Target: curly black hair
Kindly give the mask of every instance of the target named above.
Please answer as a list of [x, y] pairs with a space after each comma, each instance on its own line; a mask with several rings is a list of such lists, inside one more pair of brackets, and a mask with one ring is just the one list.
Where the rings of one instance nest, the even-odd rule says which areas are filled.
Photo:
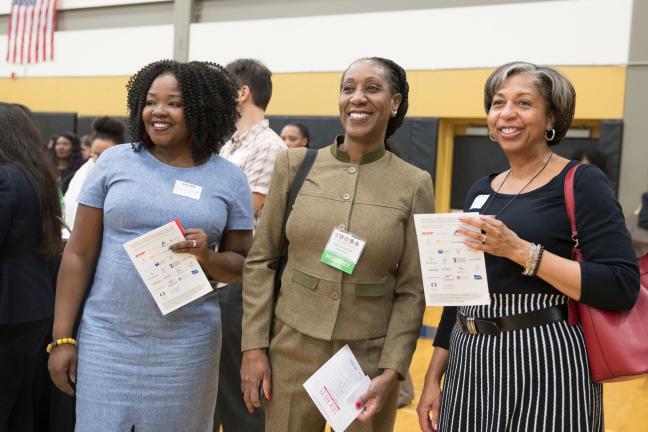
[[[399, 65], [392, 60], [380, 57], [369, 57], [356, 60], [352, 64], [362, 60], [369, 60], [377, 63], [384, 67], [390, 86], [390, 91], [392, 95], [399, 93], [403, 96], [395, 116], [390, 118], [386, 130], [385, 141], [394, 134], [402, 124], [408, 110], [409, 104], [408, 93], [409, 95], [409, 87], [405, 70]], [[342, 76], [342, 80], [346, 74], [346, 69]]]
[[150, 148], [154, 145], [146, 133], [142, 117], [142, 112], [145, 106], [147, 93], [154, 80], [161, 75], [170, 74], [175, 76], [182, 94], [184, 116], [192, 141], [192, 157], [195, 162], [201, 162], [219, 152], [226, 139], [234, 132], [239, 115], [237, 111], [236, 88], [226, 71], [216, 63], [195, 61], [183, 63], [172, 60], [162, 60], [147, 65], [131, 77], [127, 85], [127, 105], [129, 113], [129, 130], [134, 142], [133, 147], [138, 152], [142, 147]]

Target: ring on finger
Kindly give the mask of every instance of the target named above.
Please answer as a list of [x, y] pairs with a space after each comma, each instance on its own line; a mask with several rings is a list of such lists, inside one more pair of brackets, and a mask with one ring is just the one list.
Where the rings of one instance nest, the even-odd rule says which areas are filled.
[[192, 247], [195, 248], [197, 247], [197, 243], [195, 239], [193, 239], [192, 242], [193, 242]]
[[486, 234], [483, 234], [482, 236], [481, 243], [484, 244], [486, 243]]

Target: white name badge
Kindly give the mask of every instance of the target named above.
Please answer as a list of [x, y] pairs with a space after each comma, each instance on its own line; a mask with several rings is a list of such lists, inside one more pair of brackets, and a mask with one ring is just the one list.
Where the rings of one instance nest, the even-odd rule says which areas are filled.
[[184, 181], [176, 180], [172, 193], [178, 195], [198, 200], [199, 200], [203, 189], [201, 186], [195, 185]]
[[320, 259], [324, 263], [347, 273], [351, 275], [367, 242], [348, 232], [337, 229], [334, 229], [328, 242]]
[[481, 209], [485, 202], [486, 202], [490, 195], [486, 194], [487, 195], [478, 195], [474, 200], [470, 207], [470, 209]]

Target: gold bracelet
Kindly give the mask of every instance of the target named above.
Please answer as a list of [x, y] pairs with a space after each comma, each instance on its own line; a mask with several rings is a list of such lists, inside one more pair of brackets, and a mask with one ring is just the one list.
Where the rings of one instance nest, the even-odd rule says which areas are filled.
[[77, 345], [77, 341], [73, 338], [69, 337], [70, 338], [59, 338], [47, 345], [46, 350], [47, 353], [49, 354], [55, 347], [60, 346], [65, 344], [69, 344], [75, 346]]

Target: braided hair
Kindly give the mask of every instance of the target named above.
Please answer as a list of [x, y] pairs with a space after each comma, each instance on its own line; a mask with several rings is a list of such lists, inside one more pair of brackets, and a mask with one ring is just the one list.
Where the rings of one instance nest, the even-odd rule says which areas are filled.
[[220, 65], [214, 63], [195, 61], [183, 63], [172, 60], [162, 60], [147, 65], [131, 77], [127, 85], [127, 105], [129, 113], [129, 130], [134, 142], [133, 147], [135, 151], [139, 151], [141, 147], [150, 148], [154, 145], [146, 133], [142, 117], [142, 112], [146, 103], [146, 95], [154, 80], [161, 75], [168, 74], [175, 76], [182, 94], [184, 118], [191, 136], [192, 158], [195, 162], [204, 161], [219, 151], [225, 141], [234, 131], [239, 115], [237, 111], [236, 88], [228, 74]]

